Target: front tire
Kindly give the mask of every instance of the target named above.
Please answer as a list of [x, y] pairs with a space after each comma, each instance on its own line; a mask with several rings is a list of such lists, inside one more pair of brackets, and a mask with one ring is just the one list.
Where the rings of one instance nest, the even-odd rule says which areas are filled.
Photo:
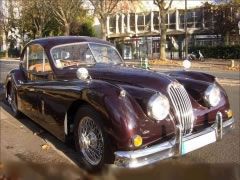
[[91, 171], [96, 171], [101, 170], [107, 158], [107, 152], [108, 140], [103, 128], [102, 121], [102, 119], [99, 113], [95, 111], [92, 107], [88, 106], [84, 106], [84, 107], [79, 108], [76, 114], [74, 124], [74, 138], [76, 150], [80, 153], [80, 161], [83, 165], [86, 170]]

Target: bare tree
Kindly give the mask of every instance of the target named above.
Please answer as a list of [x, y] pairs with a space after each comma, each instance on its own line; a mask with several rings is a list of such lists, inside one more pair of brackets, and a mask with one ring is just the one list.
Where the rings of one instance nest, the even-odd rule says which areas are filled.
[[26, 32], [30, 33], [33, 37], [34, 38], [39, 37], [43, 37], [45, 33], [44, 32], [48, 24], [52, 19], [52, 15], [50, 11], [46, 8], [44, 3], [42, 1], [36, 0], [21, 0], [21, 15], [19, 18], [19, 27], [23, 34]]
[[166, 21], [166, 17], [168, 12], [171, 7], [173, 0], [154, 0], [154, 3], [158, 6], [160, 13], [159, 12], [160, 29], [160, 59], [162, 60], [166, 60], [166, 38], [167, 34]]
[[80, 17], [83, 12], [85, 15], [85, 12], [82, 7], [83, 1], [84, 0], [44, 0], [46, 8], [47, 7], [49, 7], [49, 10], [52, 11], [57, 22], [63, 27], [64, 31], [64, 35], [69, 35], [70, 33], [70, 25], [76, 18]]
[[115, 9], [116, 8], [118, 4], [121, 0], [89, 0], [94, 8], [95, 13], [97, 16], [100, 22], [101, 26], [101, 38], [105, 40], [106, 40], [107, 34], [107, 17], [112, 14], [114, 13]]

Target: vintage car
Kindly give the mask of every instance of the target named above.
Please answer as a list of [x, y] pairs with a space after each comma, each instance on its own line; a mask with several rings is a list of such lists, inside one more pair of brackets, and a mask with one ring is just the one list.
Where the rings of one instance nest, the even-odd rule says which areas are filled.
[[7, 76], [5, 85], [6, 91], [6, 98], [15, 116], [21, 112], [36, 122], [64, 142], [73, 142], [82, 164], [89, 170], [96, 170], [100, 168], [106, 163], [113, 163], [118, 166], [131, 168], [138, 167], [154, 163], [166, 158], [180, 156], [219, 140], [234, 124], [234, 120], [226, 92], [218, 83], [213, 76], [203, 73], [186, 70], [161, 73], [135, 67], [130, 67], [124, 63], [116, 48], [110, 43], [96, 38], [71, 36], [73, 37], [52, 37], [33, 40], [25, 46], [22, 53], [19, 68], [12, 70]]

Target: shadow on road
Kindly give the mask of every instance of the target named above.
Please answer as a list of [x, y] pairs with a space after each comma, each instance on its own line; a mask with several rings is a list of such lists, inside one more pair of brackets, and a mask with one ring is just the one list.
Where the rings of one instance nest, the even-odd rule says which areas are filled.
[[[21, 114], [21, 116], [16, 119], [32, 132], [33, 135], [36, 135], [42, 139], [47, 143], [49, 142], [50, 146], [56, 150], [59, 154], [63, 156], [64, 155], [72, 161], [72, 164], [76, 164], [77, 165], [81, 168], [81, 163], [79, 159], [79, 153], [77, 153], [74, 149], [73, 145], [69, 146], [68, 144], [68, 146], [54, 136], [44, 129], [39, 125], [29, 118], [23, 114]], [[5, 99], [5, 93], [2, 85], [0, 83], [0, 105], [3, 109], [4, 110], [12, 116], [13, 116], [12, 110], [11, 109], [7, 103]], [[30, 159], [24, 159], [24, 157], [23, 156], [19, 157], [19, 158], [25, 161], [27, 161]]]

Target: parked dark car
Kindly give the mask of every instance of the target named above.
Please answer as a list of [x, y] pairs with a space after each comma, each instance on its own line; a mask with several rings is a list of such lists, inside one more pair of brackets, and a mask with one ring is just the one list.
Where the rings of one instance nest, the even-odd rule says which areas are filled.
[[6, 89], [6, 98], [16, 116], [23, 113], [42, 126], [61, 140], [66, 142], [74, 140], [76, 149], [79, 153], [79, 157], [87, 169], [94, 170], [101, 168], [105, 163], [113, 163], [118, 166], [125, 167], [138, 167], [150, 164], [169, 157], [180, 156], [221, 139], [226, 132], [233, 127], [234, 121], [227, 96], [224, 90], [216, 81], [215, 77], [204, 73], [188, 71], [177, 71], [162, 73], [155, 72], [138, 68], [133, 68], [126, 65], [113, 45], [108, 42], [88, 37], [52, 37], [50, 38], [36, 39], [27, 44], [23, 50], [19, 68], [12, 70], [7, 76], [5, 85]]

